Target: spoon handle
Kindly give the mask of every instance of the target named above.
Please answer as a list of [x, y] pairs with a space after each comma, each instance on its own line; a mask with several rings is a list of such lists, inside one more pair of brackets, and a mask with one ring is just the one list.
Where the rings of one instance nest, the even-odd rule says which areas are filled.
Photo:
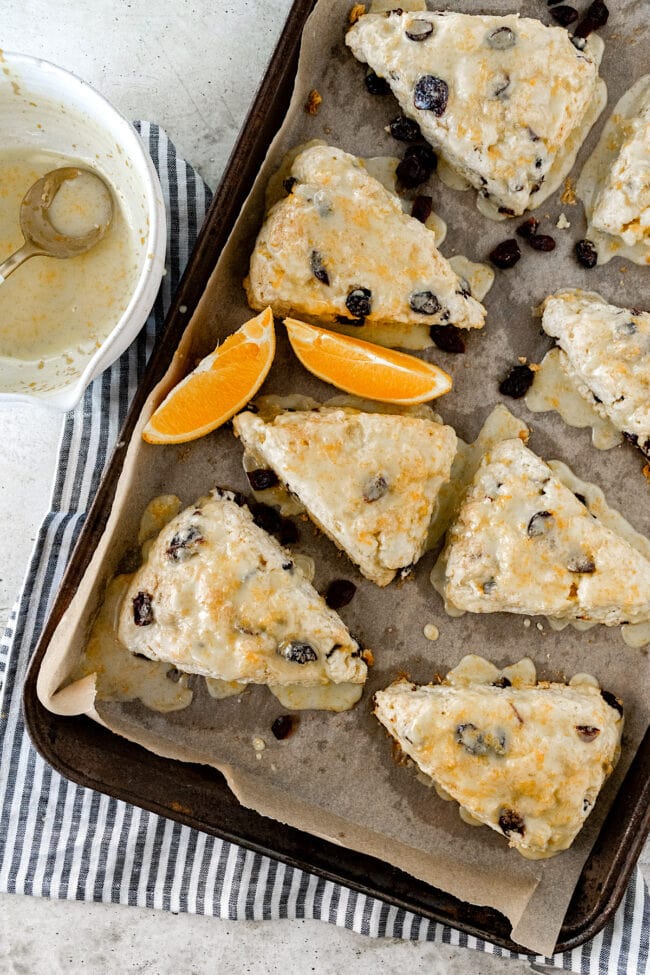
[[43, 253], [31, 243], [26, 243], [2, 262], [0, 264], [0, 285], [6, 280], [9, 275], [23, 263], [30, 258]]

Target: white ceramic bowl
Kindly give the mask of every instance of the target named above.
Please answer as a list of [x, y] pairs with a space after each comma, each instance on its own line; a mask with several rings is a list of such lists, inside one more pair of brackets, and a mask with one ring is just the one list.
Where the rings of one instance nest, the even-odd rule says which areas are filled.
[[[129, 224], [142, 233], [135, 235], [138, 270], [133, 292], [127, 307], [99, 348], [75, 362], [73, 375], [63, 375], [64, 371], [48, 360], [37, 373], [37, 364], [0, 357], [0, 402], [38, 401], [58, 411], [72, 410], [79, 402], [87, 385], [127, 348], [146, 321], [158, 291], [163, 271], [166, 246], [166, 217], [160, 182], [151, 160], [133, 127], [108, 101], [75, 75], [41, 59], [0, 51], [0, 146], [16, 148], [23, 146], [65, 154], [98, 169], [108, 180]], [[30, 370], [35, 373], [30, 386]]]

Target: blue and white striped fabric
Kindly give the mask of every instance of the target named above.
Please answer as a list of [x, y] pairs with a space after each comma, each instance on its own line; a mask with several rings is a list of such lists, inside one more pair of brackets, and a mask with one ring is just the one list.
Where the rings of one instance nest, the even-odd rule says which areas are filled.
[[[145, 122], [137, 124], [160, 174], [169, 220], [167, 271], [151, 317], [132, 347], [86, 391], [82, 406], [65, 420], [51, 510], [42, 525], [18, 607], [10, 619], [0, 650], [0, 890], [62, 899], [110, 902], [238, 919], [315, 918], [372, 936], [430, 940], [510, 956], [497, 947], [165, 819], [72, 784], [48, 767], [31, 747], [21, 719], [20, 692], [28, 662], [92, 498], [190, 252], [209, 201], [209, 192], [197, 175], [178, 155], [162, 130]], [[589, 944], [551, 959], [535, 959], [565, 970], [599, 975], [649, 973], [650, 898], [637, 871], [614, 921]]]

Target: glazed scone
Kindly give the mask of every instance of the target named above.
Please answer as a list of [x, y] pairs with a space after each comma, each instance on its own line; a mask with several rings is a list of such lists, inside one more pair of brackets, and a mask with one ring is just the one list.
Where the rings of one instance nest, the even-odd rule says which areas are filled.
[[542, 326], [547, 333], [556, 339], [560, 349], [560, 364], [581, 394], [603, 416], [650, 457], [650, 313], [622, 308], [608, 303], [599, 294], [576, 289], [559, 292], [548, 297], [543, 304]]
[[457, 801], [466, 815], [506, 836], [511, 846], [530, 859], [548, 858], [568, 848], [584, 824], [603, 785], [619, 758], [624, 711], [615, 697], [591, 683], [536, 683], [535, 669], [529, 660], [530, 680], [511, 682], [506, 673], [476, 657], [463, 660], [457, 670], [467, 670], [471, 661], [482, 663], [476, 680], [455, 680], [453, 670], [443, 684], [417, 686], [402, 678], [375, 695], [375, 715], [411, 759], [449, 797]]
[[555, 619], [581, 620], [613, 625], [650, 620], [650, 562], [629, 541], [602, 523], [560, 479], [553, 470], [518, 439], [504, 441], [485, 454], [449, 534], [441, 559], [444, 566], [443, 595], [449, 607], [476, 613], [507, 612], [530, 615], [545, 615]]
[[360, 412], [349, 408], [325, 407], [312, 411], [281, 413], [269, 423], [253, 412], [242, 412], [233, 421], [235, 431], [258, 464], [273, 469], [285, 487], [302, 502], [310, 517], [359, 567], [362, 573], [379, 586], [389, 585], [398, 570], [414, 565], [424, 552], [428, 529], [440, 489], [448, 480], [458, 441], [452, 428], [425, 418], [405, 415]]
[[406, 13], [395, 12], [363, 15], [347, 33], [346, 42], [355, 56], [388, 81], [404, 112], [419, 123], [423, 135], [440, 154], [445, 162], [479, 191], [478, 206], [489, 216], [518, 215], [537, 206], [558, 187], [569, 171], [586, 134], [605, 104], [606, 90], [597, 72], [602, 54], [602, 41], [592, 35], [582, 51], [574, 47], [565, 28], [544, 26], [540, 21], [512, 15], [502, 17], [470, 15], [448, 11]]
[[368, 670], [360, 649], [337, 614], [331, 610], [278, 543], [254, 523], [250, 510], [237, 504], [234, 494], [217, 490], [173, 518], [155, 540], [142, 567], [133, 575], [119, 614], [118, 637], [128, 651], [175, 665], [179, 670], [220, 680], [277, 685], [364, 684]]
[[418, 220], [404, 213], [398, 198], [372, 177], [359, 159], [331, 146], [315, 145], [297, 154], [285, 183], [289, 194], [271, 208], [261, 229], [251, 257], [249, 276], [244, 282], [250, 306], [261, 309], [270, 305], [276, 315], [312, 318], [324, 324], [336, 326], [393, 325], [406, 334], [414, 325], [453, 324], [461, 328], [482, 328], [486, 309], [469, 294], [458, 276], [437, 249], [435, 234]]
[[606, 125], [596, 148], [584, 167], [576, 188], [585, 205], [588, 221], [587, 237], [595, 243], [598, 253], [598, 263], [604, 263], [614, 256], [625, 257], [639, 264], [650, 264], [650, 73], [638, 80], [634, 85], [619, 101]]

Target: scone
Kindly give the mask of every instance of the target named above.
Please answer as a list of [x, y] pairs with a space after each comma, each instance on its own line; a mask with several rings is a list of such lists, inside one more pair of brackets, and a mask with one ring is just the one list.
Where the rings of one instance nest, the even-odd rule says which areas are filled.
[[[530, 859], [550, 857], [569, 847], [582, 827], [619, 756], [624, 710], [612, 693], [602, 692], [595, 682], [536, 683], [535, 667], [527, 660], [527, 679], [510, 678], [519, 664], [502, 671], [477, 657], [468, 657], [441, 684], [417, 686], [402, 678], [375, 695], [375, 715], [404, 751], [444, 794], [460, 803], [463, 819], [487, 825], [508, 838], [509, 845]], [[468, 677], [476, 663], [477, 678]]]
[[273, 469], [285, 487], [302, 502], [312, 520], [357, 564], [364, 575], [381, 587], [389, 584], [399, 570], [413, 565], [423, 555], [429, 526], [439, 490], [448, 481], [456, 449], [456, 435], [450, 427], [416, 416], [360, 412], [349, 408], [323, 407], [315, 411], [283, 412], [268, 422], [252, 412], [242, 412], [233, 421], [235, 432], [260, 466]]
[[608, 625], [650, 620], [650, 561], [625, 538], [606, 525], [561, 481], [555, 472], [518, 439], [503, 441], [484, 456], [449, 534], [441, 559], [444, 570], [443, 595], [449, 607], [476, 613], [508, 612], [531, 615], [544, 615], [556, 619], [591, 621]]
[[244, 283], [251, 308], [262, 309], [270, 305], [275, 315], [305, 317], [334, 326], [392, 325], [407, 335], [412, 326], [453, 324], [461, 328], [482, 328], [486, 309], [469, 294], [464, 284], [436, 247], [435, 234], [416, 219], [404, 213], [397, 197], [370, 175], [360, 160], [337, 148], [317, 144], [300, 152], [293, 162], [289, 176], [284, 182], [289, 194], [271, 208], [260, 231], [251, 258], [249, 275]]
[[605, 126], [597, 147], [585, 165], [576, 188], [577, 193], [584, 202], [588, 220], [587, 236], [596, 246], [599, 263], [604, 263], [614, 256], [624, 257], [640, 264], [650, 264], [650, 73], [639, 79], [620, 99]]
[[346, 42], [354, 55], [387, 81], [406, 115], [417, 121], [424, 136], [440, 154], [446, 163], [479, 191], [478, 203], [488, 216], [518, 215], [535, 207], [558, 187], [572, 166], [581, 143], [606, 102], [605, 86], [597, 74], [603, 46], [598, 37], [591, 37], [582, 50], [575, 48], [566, 30], [513, 14], [504, 17], [469, 15], [447, 11], [408, 13], [397, 10], [382, 14], [370, 14], [360, 17], [347, 33]]
[[599, 294], [576, 289], [558, 292], [547, 298], [543, 305], [542, 326], [547, 333], [556, 339], [560, 349], [560, 364], [579, 392], [601, 416], [606, 417], [630, 441], [637, 445], [650, 458], [650, 313], [621, 308], [605, 301]]
[[220, 680], [279, 685], [364, 684], [368, 672], [359, 647], [337, 615], [310, 584], [285, 550], [254, 522], [249, 510], [237, 503], [233, 494], [216, 489], [196, 506], [190, 506], [170, 521], [154, 542], [142, 567], [134, 574], [122, 603], [117, 636], [128, 651], [172, 664], [180, 670]]

